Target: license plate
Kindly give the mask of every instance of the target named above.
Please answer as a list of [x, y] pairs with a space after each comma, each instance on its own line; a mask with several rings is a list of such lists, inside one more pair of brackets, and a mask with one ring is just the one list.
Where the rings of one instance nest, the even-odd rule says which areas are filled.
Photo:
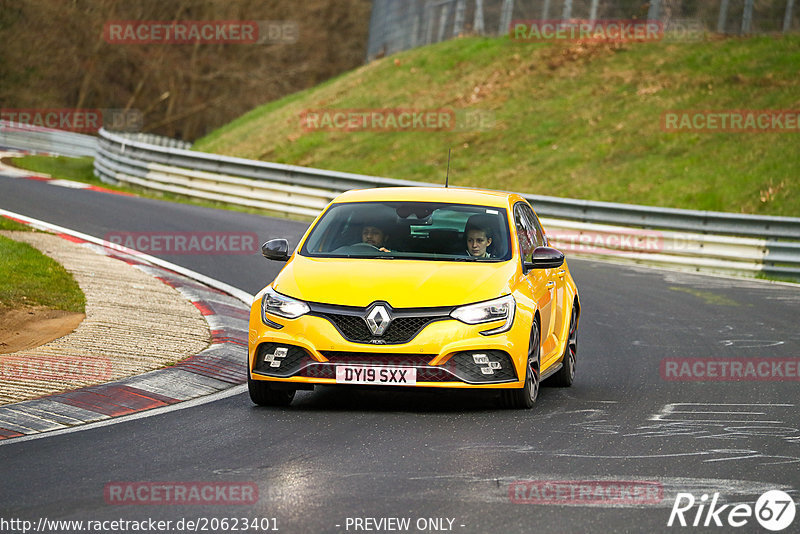
[[340, 365], [336, 367], [336, 383], [357, 384], [398, 385], [416, 385], [416, 368], [398, 367], [378, 367], [352, 366]]

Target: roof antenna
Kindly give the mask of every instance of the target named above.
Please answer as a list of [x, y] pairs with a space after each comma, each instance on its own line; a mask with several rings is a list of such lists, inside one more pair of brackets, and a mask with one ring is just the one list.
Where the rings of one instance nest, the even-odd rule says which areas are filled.
[[446, 181], [445, 188], [448, 188], [449, 180], [449, 176], [450, 158], [451, 150], [449, 147], [448, 152], [448, 160], [446, 177]]

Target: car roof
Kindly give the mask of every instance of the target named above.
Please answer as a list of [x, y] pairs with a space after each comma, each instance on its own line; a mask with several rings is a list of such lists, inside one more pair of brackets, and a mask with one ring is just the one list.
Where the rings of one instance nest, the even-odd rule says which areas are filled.
[[515, 201], [524, 199], [517, 194], [504, 192], [454, 187], [447, 188], [441, 187], [388, 187], [384, 188], [361, 189], [353, 190], [341, 194], [334, 199], [334, 203], [380, 201], [407, 201], [430, 202], [442, 202], [464, 204], [470, 204], [505, 208]]

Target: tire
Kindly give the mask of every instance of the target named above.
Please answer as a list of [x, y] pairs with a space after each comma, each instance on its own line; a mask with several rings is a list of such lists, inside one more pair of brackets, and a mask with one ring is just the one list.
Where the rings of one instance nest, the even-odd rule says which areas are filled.
[[548, 382], [548, 385], [552, 385], [558, 387], [570, 387], [574, 380], [577, 355], [577, 328], [578, 310], [577, 306], [573, 304], [569, 328], [568, 338], [562, 358], [562, 366], [560, 370], [554, 374]]
[[261, 406], [271, 406], [286, 407], [290, 405], [297, 390], [289, 389], [280, 390], [272, 388], [268, 382], [264, 381], [256, 381], [248, 377], [248, 389], [251, 401], [255, 404]]
[[501, 392], [501, 402], [504, 407], [515, 409], [528, 409], [532, 408], [538, 396], [540, 383], [539, 379], [540, 361], [540, 346], [539, 323], [535, 321], [532, 328], [528, 354], [528, 364], [526, 367], [526, 375], [525, 386], [522, 388], [506, 389]]

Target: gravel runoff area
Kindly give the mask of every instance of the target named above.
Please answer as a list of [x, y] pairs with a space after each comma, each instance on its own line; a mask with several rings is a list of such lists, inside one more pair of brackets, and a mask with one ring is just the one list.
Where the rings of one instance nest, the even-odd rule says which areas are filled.
[[165, 367], [197, 354], [207, 348], [212, 341], [209, 326], [199, 309], [186, 299], [179, 291], [126, 262], [93, 252], [86, 247], [55, 235], [35, 232], [15, 232], [5, 231], [0, 234], [15, 240], [30, 244], [64, 266], [75, 278], [86, 298], [86, 317], [76, 330], [70, 334], [35, 348], [2, 355], [3, 375], [0, 381], [0, 406], [91, 385], [103, 383]]

